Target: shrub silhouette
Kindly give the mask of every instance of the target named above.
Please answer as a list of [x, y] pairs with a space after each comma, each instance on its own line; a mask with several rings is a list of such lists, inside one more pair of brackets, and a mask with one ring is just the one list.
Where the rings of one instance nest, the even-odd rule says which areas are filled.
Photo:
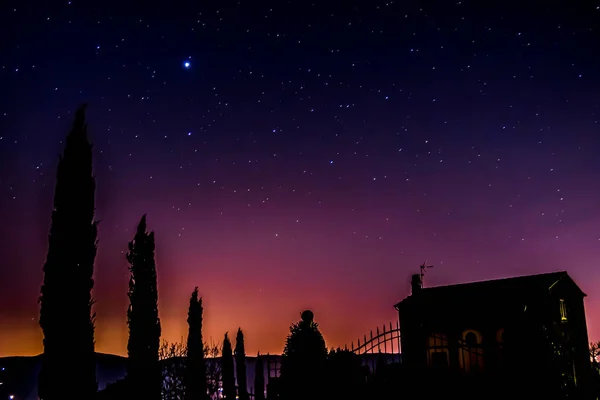
[[255, 364], [255, 368], [254, 391], [254, 400], [265, 400], [264, 389], [265, 384], [264, 371], [264, 365], [262, 355], [261, 357], [260, 352], [257, 356]]
[[324, 376], [327, 359], [327, 348], [323, 337], [318, 328], [318, 324], [314, 320], [314, 314], [309, 309], [301, 313], [301, 321], [290, 326], [290, 333], [287, 337], [282, 359], [281, 372], [281, 395], [286, 400], [304, 399], [308, 398], [319, 399], [324, 396], [323, 391], [325, 385]]
[[339, 349], [329, 352], [327, 366], [327, 389], [328, 398], [333, 399], [356, 398], [362, 398], [366, 395], [367, 375], [360, 359], [359, 356], [348, 350], [343, 350]]
[[185, 377], [186, 368], [187, 346], [183, 343], [170, 343], [163, 339], [159, 349], [159, 356], [162, 378], [162, 383], [161, 390], [162, 400], [183, 400], [186, 393]]
[[222, 352], [222, 346], [211, 342], [212, 343], [204, 343], [204, 356], [206, 364], [206, 377], [207, 381], [209, 398], [212, 399], [218, 396], [221, 380], [222, 382], [222, 363], [219, 357]]

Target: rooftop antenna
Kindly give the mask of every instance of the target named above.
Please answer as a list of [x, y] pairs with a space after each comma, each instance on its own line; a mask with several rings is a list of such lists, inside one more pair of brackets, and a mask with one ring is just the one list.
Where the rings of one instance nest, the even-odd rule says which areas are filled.
[[432, 268], [435, 266], [431, 265], [427, 265], [427, 259], [420, 267], [420, 274], [421, 286], [423, 286], [424, 278], [425, 274], [425, 270], [428, 268]]

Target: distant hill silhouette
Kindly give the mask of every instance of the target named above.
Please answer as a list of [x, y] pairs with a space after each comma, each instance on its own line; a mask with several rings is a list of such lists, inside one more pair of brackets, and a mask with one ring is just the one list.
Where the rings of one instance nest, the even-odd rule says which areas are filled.
[[[0, 368], [4, 368], [5, 380], [0, 387], [0, 398], [4, 399], [13, 394], [17, 399], [30, 400], [37, 400], [37, 379], [41, 366], [41, 355], [35, 356], [7, 357], [0, 358]], [[126, 373], [126, 358], [119, 356], [110, 354], [96, 353], [97, 373], [98, 387], [100, 391], [108, 384], [122, 378]], [[64, 375], [69, 376], [68, 369]], [[64, 356], [68, 359], [68, 354]], [[68, 366], [68, 361], [64, 363]]]
[[[37, 400], [37, 380], [41, 365], [41, 355], [35, 356], [0, 357], [0, 368], [6, 368], [3, 372], [5, 377], [5, 382], [0, 387], [0, 399], [4, 399], [13, 394], [17, 399], [30, 400]], [[97, 371], [98, 389], [103, 390], [107, 385], [117, 381], [125, 377], [127, 368], [126, 365], [128, 358], [110, 354], [96, 353]], [[246, 362], [249, 370], [247, 371], [249, 391], [254, 381], [254, 371], [255, 357], [247, 357]], [[275, 360], [279, 361], [279, 356], [271, 356]], [[69, 375], [68, 369], [64, 374]], [[267, 373], [265, 364], [265, 377]], [[211, 363], [211, 358], [206, 361]], [[161, 362], [168, 362], [167, 359]], [[68, 361], [64, 363], [68, 366]]]

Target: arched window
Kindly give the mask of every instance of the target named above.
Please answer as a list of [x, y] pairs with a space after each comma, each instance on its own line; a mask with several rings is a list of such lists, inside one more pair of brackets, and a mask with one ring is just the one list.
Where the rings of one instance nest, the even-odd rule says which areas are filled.
[[462, 333], [459, 348], [459, 363], [464, 372], [475, 372], [480, 371], [483, 367], [483, 357], [482, 336], [478, 331], [472, 330], [467, 330]]
[[464, 339], [467, 345], [468, 346], [472, 347], [476, 347], [478, 344], [478, 338], [475, 332], [469, 332], [467, 334], [466, 332]]
[[448, 341], [446, 335], [439, 333], [432, 333], [427, 339], [426, 349], [427, 351], [427, 362], [429, 366], [440, 368], [447, 368], [449, 365], [449, 352]]

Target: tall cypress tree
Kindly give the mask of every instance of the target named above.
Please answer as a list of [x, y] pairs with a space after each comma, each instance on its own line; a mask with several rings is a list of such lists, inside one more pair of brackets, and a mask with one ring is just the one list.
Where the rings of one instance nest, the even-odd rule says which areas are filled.
[[[44, 352], [38, 387], [38, 395], [43, 400], [66, 399], [93, 399], [97, 391], [94, 332], [94, 317], [92, 310], [93, 269], [97, 248], [97, 223], [94, 219], [95, 203], [95, 182], [92, 172], [92, 146], [88, 140], [85, 113], [86, 104], [77, 110], [73, 127], [67, 138], [63, 156], [59, 158], [47, 256], [44, 267], [44, 280], [41, 288], [39, 324], [43, 331]], [[66, 376], [63, 368], [64, 358], [68, 352], [73, 367]]]
[[158, 296], [156, 267], [154, 257], [155, 247], [154, 232], [146, 232], [146, 215], [142, 216], [133, 240], [129, 244], [127, 259], [130, 265], [129, 297], [130, 303], [127, 314], [127, 320], [129, 329], [127, 377], [131, 396], [146, 400], [161, 400], [161, 394], [162, 376], [159, 363], [159, 350], [161, 331], [161, 326], [158, 314]]
[[208, 400], [206, 362], [204, 352], [204, 348], [202, 332], [203, 315], [202, 298], [198, 298], [198, 287], [196, 287], [191, 295], [187, 321], [189, 327], [187, 343], [187, 361], [185, 383], [186, 390], [185, 393], [185, 400]]
[[247, 389], [246, 359], [245, 353], [244, 336], [241, 328], [238, 328], [236, 337], [235, 356], [236, 373], [237, 377], [238, 391], [238, 395], [240, 400], [249, 400], [249, 395]]
[[225, 399], [232, 400], [236, 399], [235, 379], [234, 364], [232, 348], [230, 340], [227, 333], [225, 333], [222, 348], [222, 355], [221, 359], [222, 367], [223, 395]]
[[264, 369], [263, 359], [259, 352], [256, 359], [255, 367], [254, 390], [254, 400], [265, 400], [264, 387], [265, 386]]

